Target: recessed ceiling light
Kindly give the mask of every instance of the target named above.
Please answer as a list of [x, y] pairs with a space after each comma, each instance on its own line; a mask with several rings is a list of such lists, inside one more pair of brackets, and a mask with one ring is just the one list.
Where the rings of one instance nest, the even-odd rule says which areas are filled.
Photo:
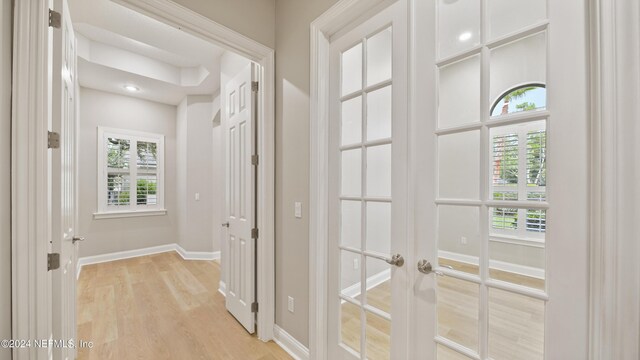
[[133, 85], [126, 85], [125, 84], [124, 89], [130, 92], [138, 92], [140, 89], [137, 87]]
[[460, 34], [458, 38], [459, 40], [459, 41], [463, 42], [468, 40], [471, 39], [472, 35], [472, 33], [467, 31]]

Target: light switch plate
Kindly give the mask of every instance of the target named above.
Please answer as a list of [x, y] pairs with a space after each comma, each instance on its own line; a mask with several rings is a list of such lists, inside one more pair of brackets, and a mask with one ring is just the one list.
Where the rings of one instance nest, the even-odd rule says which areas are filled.
[[294, 298], [290, 296], [288, 296], [288, 310], [289, 312], [294, 313]]
[[296, 202], [294, 203], [295, 207], [295, 217], [298, 218], [302, 218], [302, 206], [301, 202]]
[[200, 199], [200, 193], [195, 193], [195, 201], [199, 201]]

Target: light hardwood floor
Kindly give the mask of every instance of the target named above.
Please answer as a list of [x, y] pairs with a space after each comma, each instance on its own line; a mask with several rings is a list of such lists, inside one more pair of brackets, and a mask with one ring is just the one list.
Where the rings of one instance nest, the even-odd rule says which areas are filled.
[[[544, 303], [538, 300], [496, 289], [489, 289], [489, 356], [495, 360], [538, 360], [543, 358], [544, 322]], [[469, 282], [445, 276], [438, 278], [439, 293], [437, 302], [438, 324], [438, 334], [473, 350], [478, 351], [479, 285]], [[389, 359], [390, 323], [370, 313], [366, 313], [367, 320], [365, 336], [367, 354], [369, 359]], [[342, 341], [345, 345], [359, 352], [361, 341], [361, 307], [348, 302], [343, 302], [341, 307]], [[386, 312], [390, 312], [391, 298], [389, 282], [385, 282], [367, 291], [366, 300], [368, 304]], [[540, 289], [544, 289], [544, 281], [528, 277], [491, 269], [491, 276], [496, 279]], [[438, 346], [437, 360], [463, 360], [468, 358], [443, 346]], [[477, 274], [478, 270], [476, 266], [440, 259], [440, 263], [452, 266], [457, 270]], [[355, 300], [362, 301], [361, 294]]]
[[279, 346], [272, 342], [265, 343], [250, 335], [243, 328], [225, 309], [224, 298], [217, 290], [220, 270], [218, 263], [213, 261], [184, 261], [175, 251], [160, 254], [93, 265], [83, 267], [78, 284], [78, 339], [95, 342], [94, 349], [81, 349], [77, 359], [123, 359], [254, 359], [258, 360], [291, 359]]

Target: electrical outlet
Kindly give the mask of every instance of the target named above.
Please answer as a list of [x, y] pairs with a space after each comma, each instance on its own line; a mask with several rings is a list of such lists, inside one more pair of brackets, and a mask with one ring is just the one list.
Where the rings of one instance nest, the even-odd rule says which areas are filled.
[[468, 241], [467, 242], [467, 237], [463, 236], [462, 236], [460, 240], [460, 243], [463, 245], [467, 245]]
[[290, 296], [288, 296], [288, 310], [289, 312], [294, 313], [294, 298]]
[[353, 261], [353, 266], [354, 270], [360, 269], [359, 268], [359, 260], [358, 258], [354, 258]]

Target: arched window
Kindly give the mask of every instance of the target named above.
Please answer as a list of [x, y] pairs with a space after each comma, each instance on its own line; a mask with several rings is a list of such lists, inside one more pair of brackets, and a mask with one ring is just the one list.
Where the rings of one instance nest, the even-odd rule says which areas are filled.
[[491, 116], [499, 116], [523, 111], [540, 110], [546, 108], [546, 89], [544, 84], [536, 83], [531, 84], [527, 84], [510, 89], [500, 95], [491, 108]]

